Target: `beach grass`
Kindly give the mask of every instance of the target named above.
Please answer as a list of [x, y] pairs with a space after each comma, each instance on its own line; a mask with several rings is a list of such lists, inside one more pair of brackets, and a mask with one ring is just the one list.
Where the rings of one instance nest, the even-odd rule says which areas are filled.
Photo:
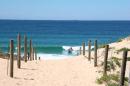
[[[99, 84], [106, 84], [108, 86], [119, 86], [120, 75], [118, 70], [116, 69], [119, 69], [121, 66], [121, 59], [120, 59], [116, 57], [110, 57], [112, 58], [108, 59], [107, 64], [107, 72], [109, 73], [104, 75], [103, 72], [98, 72], [102, 74], [101, 75], [98, 79], [97, 77], [96, 83]], [[125, 85], [123, 86], [128, 86], [128, 79], [129, 78], [125, 77]], [[103, 63], [104, 65], [103, 61], [101, 66], [103, 67]]]
[[0, 48], [0, 59], [3, 55], [3, 53], [1, 47]]
[[105, 48], [105, 44], [102, 44], [97, 47], [99, 48]]
[[122, 48], [116, 51], [119, 52], [117, 53], [124, 51], [130, 51], [130, 49], [128, 48]]
[[120, 38], [116, 41], [118, 42], [122, 42], [122, 40], [124, 39]]

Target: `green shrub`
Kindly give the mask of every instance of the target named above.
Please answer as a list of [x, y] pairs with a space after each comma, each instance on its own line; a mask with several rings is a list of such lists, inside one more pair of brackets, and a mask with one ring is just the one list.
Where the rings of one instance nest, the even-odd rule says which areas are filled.
[[120, 85], [114, 82], [110, 82], [106, 84], [108, 85], [106, 86], [118, 86]]
[[119, 80], [119, 74], [110, 74], [111, 80], [118, 82]]
[[2, 50], [0, 48], [0, 53], [2, 53]]
[[99, 45], [98, 48], [105, 48], [105, 44], [101, 44], [103, 45]]
[[[119, 86], [120, 75], [119, 71], [118, 73], [114, 74], [103, 75], [103, 74], [102, 75], [102, 76], [95, 81], [99, 84], [103, 84], [104, 83], [108, 85], [106, 86]], [[120, 59], [116, 57], [110, 57], [112, 58], [108, 59], [107, 64], [107, 71], [109, 71], [114, 70], [112, 71], [116, 70], [116, 67], [121, 67]], [[129, 82], [128, 81], [128, 78], [125, 78], [125, 83]], [[104, 63], [105, 62], [102, 62], [102, 67]], [[127, 86], [126, 84], [125, 86]], [[102, 74], [103, 72], [102, 73], [101, 71]]]
[[[113, 57], [107, 61], [107, 71], [109, 71], [114, 70], [112, 71], [116, 70], [116, 67], [121, 67], [120, 59], [116, 57]], [[102, 67], [104, 64], [104, 62], [102, 62], [101, 65]]]
[[120, 48], [122, 49], [117, 50], [117, 52], [126, 51], [130, 51], [130, 49], [128, 48]]
[[103, 82], [100, 78], [96, 80], [96, 83], [99, 84], [103, 84]]
[[116, 41], [118, 42], [122, 42], [122, 39], [121, 38]]
[[125, 81], [128, 82], [128, 77], [125, 77]]
[[[116, 73], [118, 74], [115, 74], [103, 75], [95, 81], [97, 82], [95, 83], [99, 84], [103, 84], [104, 83], [108, 85], [106, 86], [119, 86], [120, 74]], [[128, 86], [128, 77], [125, 77], [125, 81], [124, 86]]]
[[110, 76], [106, 75], [102, 75], [101, 77], [96, 80], [96, 81], [98, 84], [102, 84], [107, 82], [111, 80]]
[[2, 51], [0, 46], [0, 56], [2, 56]]
[[130, 57], [127, 57], [127, 61], [130, 61]]
[[113, 62], [119, 67], [121, 67], [120, 59], [116, 57], [112, 57]]

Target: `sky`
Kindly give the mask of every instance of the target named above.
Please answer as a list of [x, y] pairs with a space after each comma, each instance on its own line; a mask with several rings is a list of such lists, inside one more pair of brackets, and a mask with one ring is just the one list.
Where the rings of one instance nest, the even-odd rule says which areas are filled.
[[130, 0], [0, 0], [0, 19], [8, 19], [33, 20], [130, 20]]

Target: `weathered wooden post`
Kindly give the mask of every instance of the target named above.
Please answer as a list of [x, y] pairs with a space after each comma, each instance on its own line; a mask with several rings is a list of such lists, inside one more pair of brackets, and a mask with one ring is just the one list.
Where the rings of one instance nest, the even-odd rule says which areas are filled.
[[80, 56], [81, 54], [81, 46], [80, 48]]
[[107, 61], [108, 57], [109, 45], [106, 45], [105, 48], [105, 52], [104, 65], [104, 69], [103, 74], [106, 75], [107, 73]]
[[25, 34], [24, 37], [24, 61], [27, 62], [27, 38]]
[[30, 40], [30, 62], [32, 59], [32, 40]]
[[126, 65], [127, 59], [127, 55], [128, 51], [124, 50], [126, 51], [123, 51], [123, 56], [121, 69], [120, 82], [119, 86], [124, 86], [125, 75]]
[[17, 41], [17, 47], [18, 51], [17, 49], [18, 53], [17, 51], [18, 56], [17, 59], [17, 65], [19, 69], [21, 66], [21, 39], [20, 34], [18, 34]]
[[129, 75], [128, 86], [130, 86], [130, 69], [129, 71]]
[[37, 53], [35, 48], [35, 60], [37, 60]]
[[34, 48], [32, 46], [32, 60], [34, 60]]
[[91, 40], [89, 40], [88, 43], [88, 59], [90, 62], [91, 58]]
[[83, 49], [83, 55], [85, 55], [85, 42], [82, 43]]
[[97, 65], [97, 47], [98, 49], [97, 44], [97, 40], [95, 40], [94, 47], [95, 45], [94, 52], [94, 67], [98, 66]]
[[33, 55], [35, 61], [35, 48], [33, 48], [33, 53], [34, 57]]
[[12, 39], [10, 42], [10, 77], [14, 78], [13, 77], [13, 72], [14, 60], [14, 54], [13, 56], [14, 52], [14, 48], [13, 41]]

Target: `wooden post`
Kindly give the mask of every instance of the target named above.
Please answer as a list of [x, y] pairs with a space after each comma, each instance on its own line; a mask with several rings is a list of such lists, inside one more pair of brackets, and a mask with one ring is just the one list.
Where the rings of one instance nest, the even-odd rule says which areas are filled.
[[129, 71], [129, 75], [128, 86], [130, 86], [130, 69]]
[[32, 60], [34, 60], [34, 48], [32, 46]]
[[83, 55], [85, 55], [85, 43], [84, 41], [82, 45], [83, 47]]
[[127, 56], [128, 51], [124, 50], [126, 51], [123, 51], [123, 58], [122, 62], [121, 71], [120, 82], [119, 86], [124, 86], [125, 73], [126, 68]]
[[37, 53], [35, 48], [35, 60], [37, 60]]
[[88, 59], [90, 62], [91, 58], [91, 40], [89, 40], [88, 45]]
[[80, 56], [81, 54], [81, 46], [80, 48]]
[[14, 48], [13, 41], [12, 39], [10, 42], [10, 77], [14, 78], [13, 77], [13, 72], [14, 60], [14, 54], [13, 56], [14, 52]]
[[34, 52], [33, 50], [34, 59], [35, 61], [35, 48], [33, 48]]
[[17, 45], [18, 49], [17, 47], [18, 50], [17, 55], [18, 53], [17, 61], [17, 65], [19, 69], [21, 66], [21, 39], [20, 34], [18, 34], [17, 41], [18, 42]]
[[94, 67], [98, 66], [97, 65], [97, 40], [95, 40], [94, 47], [95, 45], [94, 52]]
[[109, 45], [106, 45], [105, 48], [105, 52], [104, 65], [104, 70], [103, 74], [106, 75], [107, 73], [107, 61], [108, 57]]
[[25, 34], [24, 37], [24, 61], [27, 62], [27, 38]]
[[30, 40], [30, 62], [32, 59], [32, 40]]

